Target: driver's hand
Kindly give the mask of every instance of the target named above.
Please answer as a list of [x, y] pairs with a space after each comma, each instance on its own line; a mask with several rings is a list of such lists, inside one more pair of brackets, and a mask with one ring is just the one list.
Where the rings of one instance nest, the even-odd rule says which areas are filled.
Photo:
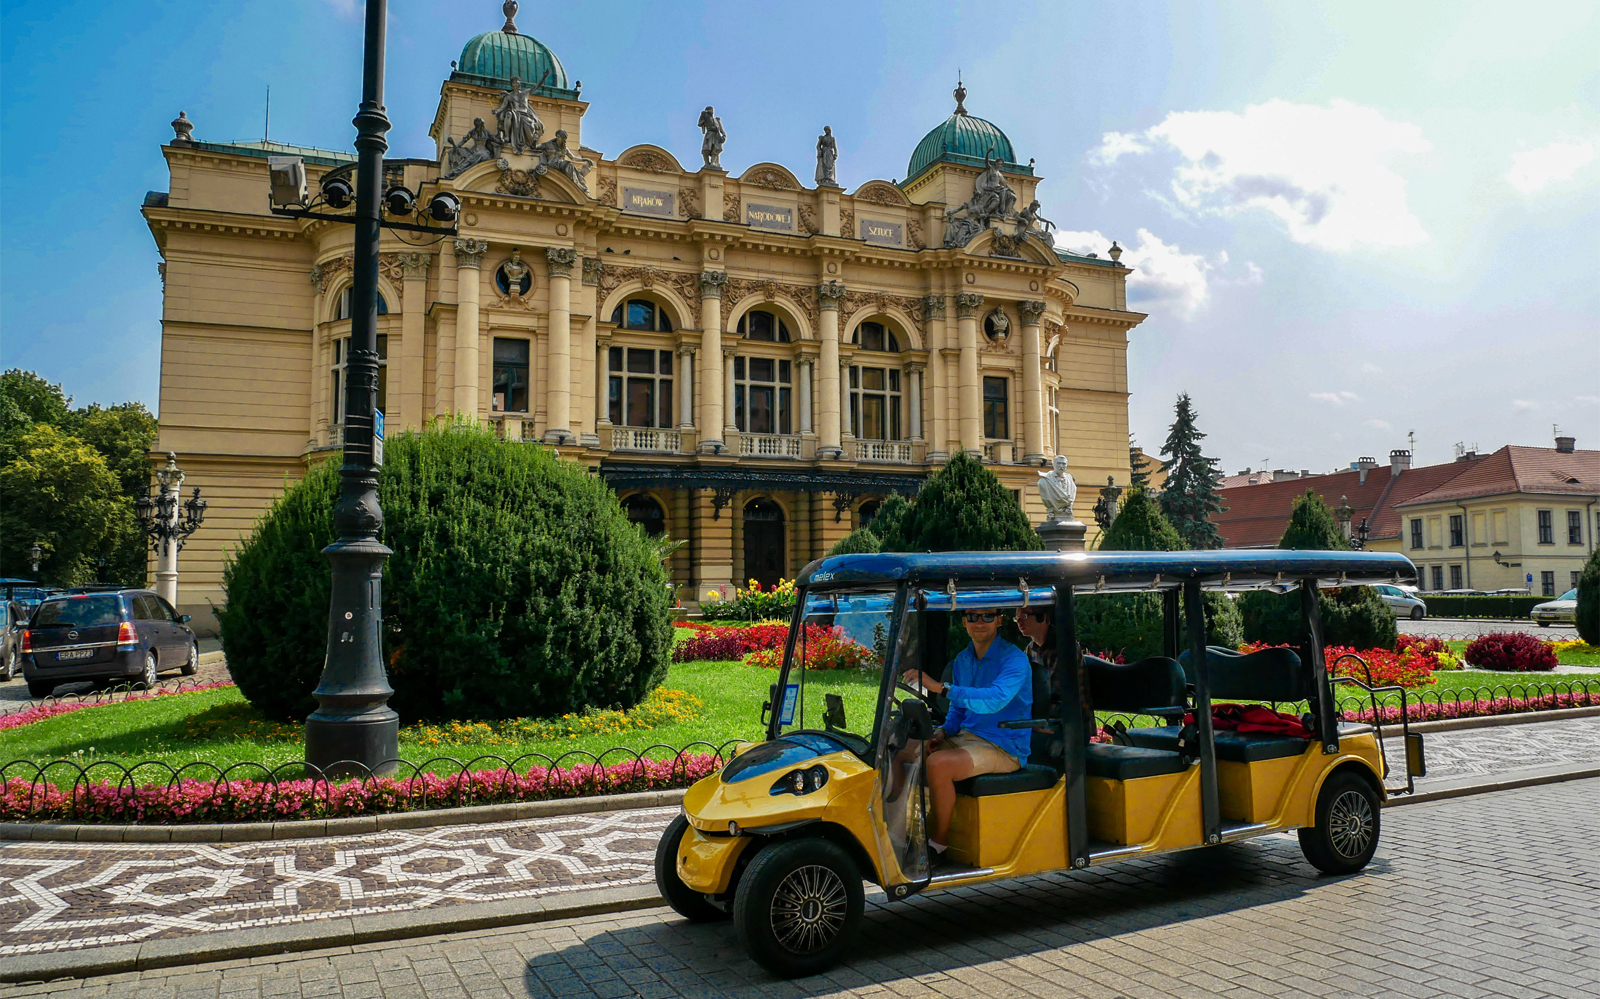
[[928, 751], [933, 751], [943, 744], [947, 738], [945, 731], [941, 728], [936, 728], [927, 741], [925, 749]]
[[920, 686], [935, 694], [941, 693], [945, 688], [943, 683], [919, 670], [911, 669], [902, 674], [901, 683]]

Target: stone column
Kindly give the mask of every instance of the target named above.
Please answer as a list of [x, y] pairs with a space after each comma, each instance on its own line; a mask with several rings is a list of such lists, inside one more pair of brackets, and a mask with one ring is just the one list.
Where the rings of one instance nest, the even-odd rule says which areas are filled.
[[834, 458], [842, 457], [841, 435], [839, 335], [839, 304], [845, 293], [843, 281], [833, 279], [823, 282], [818, 289], [820, 309], [819, 330], [820, 348], [818, 390], [819, 410], [818, 415], [819, 457]]
[[546, 444], [567, 444], [577, 441], [571, 429], [571, 338], [570, 319], [571, 271], [577, 260], [577, 251], [571, 248], [553, 247], [546, 249], [549, 278], [549, 350], [547, 378], [547, 428], [543, 439]]
[[723, 361], [722, 368], [724, 375], [723, 397], [724, 401], [723, 409], [725, 424], [723, 430], [723, 441], [730, 441], [739, 431], [737, 425], [737, 416], [735, 404], [735, 380], [734, 361], [736, 354], [736, 347], [731, 345], [723, 345], [722, 352]]
[[839, 399], [840, 405], [840, 417], [841, 439], [842, 443], [846, 443], [855, 436], [854, 432], [855, 428], [852, 418], [852, 410], [850, 406], [850, 372], [851, 364], [849, 359], [841, 359], [839, 367], [840, 389]]
[[479, 300], [481, 280], [481, 261], [490, 246], [486, 240], [471, 238], [455, 238], [454, 244], [458, 274], [454, 404], [455, 412], [476, 422], [478, 414], [479, 334]]
[[610, 341], [609, 336], [597, 336], [595, 350], [596, 361], [595, 366], [596, 379], [595, 398], [595, 419], [597, 435], [601, 428], [610, 428], [612, 424], [609, 418], [609, 402], [610, 382], [609, 353]]
[[911, 363], [905, 367], [906, 393], [908, 402], [909, 439], [917, 441], [923, 440], [922, 385], [922, 376], [925, 366], [920, 363]]
[[[596, 351], [601, 263], [597, 258], [586, 257], [581, 260], [581, 286], [579, 301], [589, 315], [584, 323], [580, 348], [578, 352], [579, 368], [574, 389], [576, 396], [573, 406], [578, 413], [582, 411], [582, 402], [589, 401], [591, 417], [588, 423], [593, 432], [583, 432], [583, 426], [573, 427], [580, 432], [580, 443], [592, 446], [599, 446], [597, 420], [600, 404], [593, 400], [585, 400], [581, 397], [595, 385], [596, 379], [592, 372], [600, 363]], [[578, 389], [587, 374], [590, 388]], [[574, 420], [581, 425], [585, 421]]]
[[697, 349], [693, 345], [679, 344], [676, 350], [678, 368], [674, 379], [678, 396], [679, 422], [680, 430], [692, 430], [694, 426], [694, 398], [693, 359]]
[[[728, 277], [723, 271], [705, 271], [700, 274], [701, 297], [702, 351], [705, 355], [705, 363], [700, 365], [699, 388], [701, 398], [698, 424], [699, 438], [698, 451], [719, 454], [724, 448], [723, 434], [724, 416], [723, 412], [722, 329], [721, 294]], [[720, 202], [720, 186], [717, 197]]]
[[981, 383], [978, 364], [978, 311], [984, 303], [984, 297], [978, 293], [962, 292], [956, 296], [958, 314], [959, 360], [959, 437], [962, 448], [970, 453], [981, 456], [983, 441], [981, 411]]
[[928, 383], [929, 393], [927, 412], [931, 412], [928, 429], [930, 444], [927, 454], [928, 460], [941, 460], [947, 456], [946, 447], [948, 439], [948, 402], [946, 390], [945, 363], [942, 351], [947, 342], [946, 325], [946, 298], [940, 294], [929, 294], [923, 300], [927, 324], [929, 359]]
[[797, 360], [799, 382], [797, 388], [799, 418], [798, 423], [799, 433], [806, 434], [812, 433], [812, 379], [814, 363], [810, 358], [802, 357]]
[[432, 257], [430, 253], [411, 252], [399, 254], [403, 273], [401, 326], [402, 335], [398, 361], [398, 410], [386, 416], [386, 433], [390, 427], [396, 433], [406, 429], [420, 429], [424, 422], [423, 405], [423, 376], [426, 309], [426, 280]]
[[1038, 465], [1044, 463], [1044, 440], [1041, 359], [1041, 320], [1047, 304], [1042, 301], [1020, 301], [1018, 305], [1022, 329], [1022, 431], [1025, 463]]

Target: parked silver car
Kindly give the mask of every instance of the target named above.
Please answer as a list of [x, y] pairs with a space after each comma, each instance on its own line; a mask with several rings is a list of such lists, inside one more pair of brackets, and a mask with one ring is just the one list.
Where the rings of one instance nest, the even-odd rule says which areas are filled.
[[1534, 606], [1529, 616], [1541, 627], [1547, 627], [1554, 623], [1565, 623], [1572, 624], [1576, 622], [1577, 590], [1573, 588], [1554, 599]]
[[1385, 603], [1397, 617], [1404, 617], [1414, 620], [1421, 620], [1428, 614], [1425, 602], [1417, 596], [1414, 590], [1396, 585], [1381, 584], [1373, 586]]

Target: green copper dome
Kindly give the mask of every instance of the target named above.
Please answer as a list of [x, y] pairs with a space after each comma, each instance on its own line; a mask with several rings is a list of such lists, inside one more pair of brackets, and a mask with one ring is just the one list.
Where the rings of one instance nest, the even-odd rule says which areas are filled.
[[574, 98], [577, 92], [571, 88], [563, 65], [552, 51], [536, 39], [518, 32], [512, 19], [517, 4], [507, 3], [507, 22], [502, 29], [479, 34], [466, 43], [451, 79], [504, 89], [514, 77], [519, 78], [524, 87], [553, 96]]
[[955, 112], [920, 141], [910, 159], [904, 184], [908, 184], [939, 162], [949, 162], [978, 167], [984, 167], [986, 154], [997, 158], [1006, 172], [1031, 173], [1031, 167], [1018, 165], [1011, 141], [1000, 128], [986, 120], [969, 114], [964, 107], [965, 88], [959, 85], [955, 92], [957, 103]]

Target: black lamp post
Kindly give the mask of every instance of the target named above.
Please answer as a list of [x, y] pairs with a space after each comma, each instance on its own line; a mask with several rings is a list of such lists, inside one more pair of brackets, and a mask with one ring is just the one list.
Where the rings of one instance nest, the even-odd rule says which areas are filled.
[[32, 572], [36, 578], [43, 558], [44, 551], [41, 543], [35, 542], [31, 547], [30, 551]]
[[426, 204], [400, 184], [383, 191], [383, 155], [390, 125], [383, 104], [386, 0], [366, 0], [362, 102], [356, 116], [356, 185], [352, 191], [343, 167], [322, 177], [319, 198], [308, 203], [304, 162], [300, 157], [271, 157], [271, 211], [278, 215], [355, 224], [350, 336], [342, 418], [343, 463], [333, 521], [339, 538], [323, 551], [331, 563], [332, 590], [325, 664], [314, 696], [320, 705], [306, 720], [305, 760], [331, 775], [392, 773], [398, 765], [398, 714], [386, 704], [392, 694], [382, 657], [382, 568], [391, 551], [378, 540], [383, 520], [378, 497], [377, 465], [381, 461], [376, 404], [379, 368], [376, 337], [380, 229], [429, 234], [436, 239], [455, 234], [460, 201], [452, 192], [440, 191]]

